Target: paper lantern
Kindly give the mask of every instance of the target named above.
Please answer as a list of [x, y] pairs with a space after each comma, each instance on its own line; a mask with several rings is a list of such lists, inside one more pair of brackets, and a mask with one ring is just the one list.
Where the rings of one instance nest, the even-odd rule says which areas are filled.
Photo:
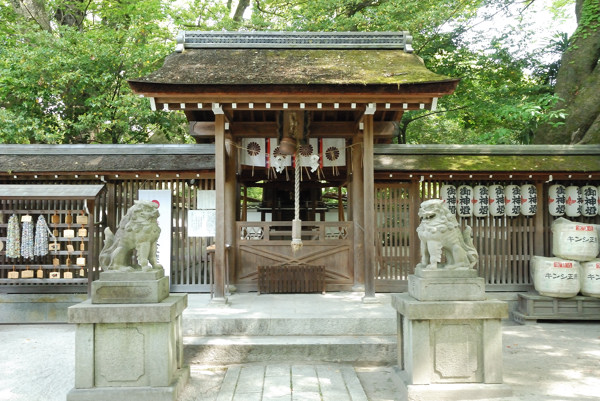
[[566, 197], [565, 204], [565, 214], [570, 217], [578, 217], [581, 215], [582, 203], [582, 198], [581, 191], [580, 187], [576, 186], [568, 186], [565, 193]]
[[466, 185], [462, 185], [457, 188], [458, 196], [458, 213], [460, 217], [471, 217], [473, 213], [473, 187]]
[[565, 186], [558, 184], [556, 184], [549, 187], [548, 200], [549, 213], [553, 216], [563, 216], [565, 212], [566, 190]]
[[521, 211], [521, 193], [520, 186], [511, 184], [505, 187], [505, 202], [506, 206], [505, 211], [505, 215], [510, 217], [514, 217], [519, 215]]
[[521, 197], [521, 214], [527, 216], [532, 216], [536, 214], [537, 210], [537, 191], [535, 185], [531, 184], [525, 184], [520, 187]]
[[458, 198], [457, 197], [457, 188], [453, 185], [445, 184], [440, 188], [440, 193], [441, 199], [445, 202], [449, 209], [452, 214], [456, 214]]
[[586, 217], [592, 217], [598, 215], [598, 188], [590, 185], [586, 185], [581, 188], [582, 198], [583, 202], [582, 203], [581, 214]]
[[473, 188], [474, 195], [473, 196], [473, 215], [477, 217], [484, 217], [488, 216], [489, 212], [489, 191], [487, 186], [482, 185], [478, 185]]
[[504, 216], [505, 212], [505, 196], [504, 187], [501, 185], [492, 185], [488, 187], [489, 197], [490, 215], [497, 217]]

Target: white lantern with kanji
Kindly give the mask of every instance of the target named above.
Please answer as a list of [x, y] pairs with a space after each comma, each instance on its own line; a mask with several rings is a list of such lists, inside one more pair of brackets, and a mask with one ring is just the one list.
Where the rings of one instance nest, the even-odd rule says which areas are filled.
[[582, 196], [582, 205], [581, 212], [583, 216], [588, 217], [595, 217], [598, 213], [598, 189], [596, 186], [586, 185], [581, 188]]
[[520, 185], [511, 185], [505, 186], [505, 205], [506, 203], [505, 211], [505, 215], [510, 217], [514, 217], [519, 215], [521, 211], [521, 194]]
[[505, 193], [503, 185], [491, 185], [488, 189], [489, 195], [490, 215], [497, 217], [504, 216], [505, 212]]
[[448, 184], [443, 184], [440, 190], [440, 195], [441, 199], [445, 202], [449, 209], [452, 214], [456, 214], [458, 198], [457, 197], [457, 190], [455, 186]]
[[565, 212], [566, 198], [566, 188], [562, 185], [556, 184], [549, 187], [548, 198], [548, 206], [550, 215], [555, 216], [563, 216]]
[[457, 188], [458, 196], [458, 215], [461, 217], [471, 217], [473, 213], [473, 187], [466, 185], [462, 185]]
[[582, 205], [582, 201], [581, 188], [577, 186], [567, 186], [566, 189], [565, 212], [567, 216], [572, 217], [579, 217], [581, 214]]
[[520, 187], [521, 197], [521, 214], [527, 216], [532, 216], [536, 214], [537, 210], [537, 191], [535, 185], [531, 184], [525, 184]]
[[484, 217], [488, 216], [489, 212], [489, 190], [487, 186], [483, 185], [478, 185], [473, 188], [474, 195], [473, 198], [473, 215], [477, 217]]

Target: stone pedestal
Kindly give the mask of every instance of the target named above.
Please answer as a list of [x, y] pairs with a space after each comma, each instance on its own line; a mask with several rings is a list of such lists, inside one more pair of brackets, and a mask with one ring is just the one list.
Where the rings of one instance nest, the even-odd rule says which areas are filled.
[[485, 300], [485, 282], [483, 278], [479, 277], [474, 269], [462, 270], [427, 270], [417, 269], [416, 274], [408, 276], [408, 286], [409, 294], [416, 299], [421, 301], [454, 300]]
[[[183, 366], [183, 347], [182, 314], [187, 305], [187, 294], [168, 294], [161, 290], [165, 277], [145, 279], [135, 275], [144, 273], [131, 273], [136, 280], [129, 280], [128, 273], [116, 273], [114, 278], [110, 274], [101, 278], [102, 283], [95, 285], [92, 299], [70, 307], [68, 313], [69, 323], [77, 324], [76, 337], [75, 386], [67, 395], [67, 401], [104, 401], [108, 400], [147, 401], [175, 401], [189, 379], [189, 367]], [[114, 303], [125, 299], [132, 302], [138, 295], [142, 303]], [[154, 299], [159, 298], [157, 302], [148, 302], [149, 293]]]
[[[392, 306], [398, 311], [398, 370], [403, 383], [402, 391], [408, 400], [459, 400], [506, 397], [512, 393], [511, 388], [503, 384], [501, 319], [508, 317], [508, 305], [503, 301], [485, 300], [485, 292], [476, 277], [467, 277], [475, 273], [460, 273], [466, 277], [455, 277], [448, 271], [441, 271], [437, 276], [433, 272], [409, 277], [409, 293], [392, 296]], [[468, 300], [455, 300], [462, 297]]]
[[98, 280], [92, 282], [92, 301], [95, 305], [101, 303], [106, 304], [147, 303], [156, 303], [166, 298], [169, 294], [169, 281], [168, 277], [164, 277], [164, 271], [160, 269], [142, 272], [125, 272], [113, 271], [101, 272]]

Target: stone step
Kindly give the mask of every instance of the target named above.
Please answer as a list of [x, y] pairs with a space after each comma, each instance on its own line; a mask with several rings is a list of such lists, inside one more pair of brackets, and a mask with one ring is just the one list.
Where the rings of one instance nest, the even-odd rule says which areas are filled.
[[224, 318], [215, 318], [189, 313], [184, 313], [183, 328], [184, 336], [194, 337], [199, 336], [391, 336], [396, 334], [397, 326], [396, 317], [356, 318], [319, 318], [315, 317], [295, 318], [259, 318], [246, 317]]
[[391, 365], [397, 363], [397, 339], [395, 335], [375, 336], [310, 336], [306, 335], [296, 336], [220, 336], [184, 337], [184, 348], [186, 364], [219, 365], [259, 362], [338, 362], [349, 363], [357, 365], [366, 364]]

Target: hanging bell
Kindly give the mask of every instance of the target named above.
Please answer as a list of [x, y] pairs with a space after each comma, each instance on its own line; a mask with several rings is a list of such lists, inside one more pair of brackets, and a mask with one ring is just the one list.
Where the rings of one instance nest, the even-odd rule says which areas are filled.
[[280, 142], [279, 145], [279, 149], [282, 154], [287, 155], [291, 155], [295, 154], [296, 150], [296, 140], [290, 137], [283, 137]]

